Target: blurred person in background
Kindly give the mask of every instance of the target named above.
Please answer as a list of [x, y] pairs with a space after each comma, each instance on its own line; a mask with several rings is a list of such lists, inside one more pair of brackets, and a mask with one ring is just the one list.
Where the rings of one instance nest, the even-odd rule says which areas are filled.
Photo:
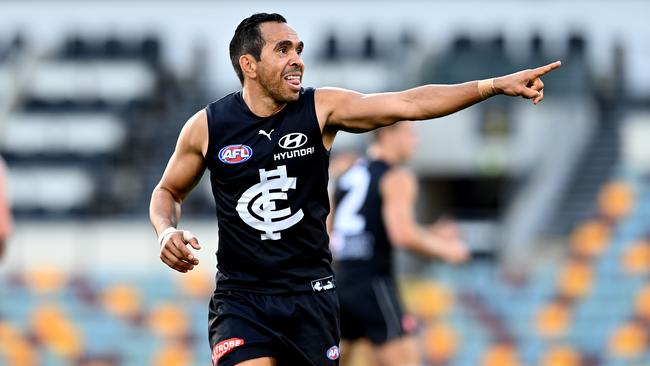
[[367, 339], [374, 345], [372, 354], [381, 366], [412, 366], [421, 365], [416, 339], [412, 333], [415, 327], [414, 320], [406, 316], [402, 309], [393, 269], [393, 247], [401, 247], [428, 258], [439, 258], [451, 263], [459, 263], [468, 259], [469, 252], [459, 235], [455, 224], [449, 220], [440, 220], [429, 227], [418, 226], [414, 213], [418, 189], [416, 176], [409, 170], [400, 166], [412, 156], [417, 142], [411, 122], [401, 122], [376, 130], [366, 158], [359, 159], [337, 179], [332, 210], [333, 224], [331, 235], [331, 245], [340, 304], [341, 338], [341, 366], [350, 366], [350, 349], [356, 340]]
[[305, 66], [301, 57], [304, 44], [280, 14], [259, 13], [241, 21], [230, 43], [230, 58], [243, 88], [210, 104], [189, 119], [180, 133], [176, 148], [150, 201], [150, 218], [158, 237], [161, 261], [181, 273], [192, 270], [199, 262], [188, 247], [200, 249], [199, 240], [188, 232], [178, 229], [182, 202], [208, 168], [210, 174], [219, 225], [216, 288], [210, 303], [209, 334], [213, 363], [221, 366], [316, 365], [338, 365], [339, 324], [338, 300], [325, 221], [330, 209], [327, 191], [329, 152], [338, 130], [364, 132], [405, 120], [422, 120], [445, 116], [498, 94], [527, 97], [537, 104], [543, 99], [543, 84], [540, 77], [561, 65], [557, 63], [496, 78], [453, 85], [427, 85], [400, 92], [371, 94], [333, 88], [305, 88], [301, 83]]
[[1, 156], [0, 158], [0, 260], [3, 258], [9, 236], [11, 232], [11, 221], [12, 221], [10, 209], [7, 197], [6, 186], [6, 166]]

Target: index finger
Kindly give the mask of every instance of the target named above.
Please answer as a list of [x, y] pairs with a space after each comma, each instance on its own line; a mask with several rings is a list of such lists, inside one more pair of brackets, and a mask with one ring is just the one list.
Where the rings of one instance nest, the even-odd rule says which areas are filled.
[[186, 243], [181, 240], [174, 240], [173, 243], [176, 248], [180, 251], [183, 256], [189, 260], [193, 260], [195, 258], [194, 257], [190, 250], [187, 248]]
[[540, 77], [551, 71], [556, 69], [560, 67], [561, 65], [561, 61], [557, 61], [547, 65], [539, 67], [533, 70], [535, 77]]

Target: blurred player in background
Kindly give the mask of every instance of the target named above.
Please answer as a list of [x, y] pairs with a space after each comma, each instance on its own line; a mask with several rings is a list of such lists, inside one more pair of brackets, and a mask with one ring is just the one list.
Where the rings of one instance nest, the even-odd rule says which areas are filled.
[[6, 166], [1, 156], [0, 158], [0, 260], [3, 258], [9, 236], [11, 232], [11, 214], [7, 198], [6, 185]]
[[414, 213], [418, 189], [416, 178], [412, 172], [400, 166], [411, 157], [417, 142], [411, 122], [401, 122], [374, 132], [375, 139], [368, 149], [368, 157], [360, 159], [338, 178], [335, 185], [331, 245], [334, 260], [341, 315], [341, 366], [349, 366], [350, 350], [354, 341], [363, 338], [373, 343], [373, 354], [381, 366], [416, 366], [421, 364], [415, 337], [411, 333], [414, 327], [403, 314], [393, 270], [393, 246], [400, 247], [429, 258], [437, 257], [452, 263], [459, 263], [468, 259], [469, 253], [459, 236], [454, 223], [448, 220], [441, 220], [427, 228], [417, 225]]
[[181, 131], [176, 148], [151, 198], [150, 219], [158, 235], [161, 261], [181, 273], [191, 270], [199, 263], [187, 246], [200, 249], [198, 239], [186, 231], [177, 229], [182, 201], [199, 181], [206, 168], [210, 171], [219, 224], [216, 287], [210, 306], [209, 333], [213, 363], [221, 366], [318, 365], [337, 365], [339, 356], [339, 331], [338, 300], [325, 221], [330, 209], [327, 189], [329, 155], [337, 130], [363, 132], [390, 125], [401, 120], [420, 120], [441, 117], [468, 107], [496, 94], [525, 97], [538, 104], [543, 98], [543, 84], [540, 77], [561, 65], [557, 63], [496, 78], [453, 85], [428, 85], [400, 92], [369, 94], [334, 88], [304, 88], [301, 82], [305, 66], [301, 57], [304, 44], [280, 14], [253, 14], [240, 23], [230, 43], [231, 62], [244, 88], [212, 103], [189, 119]]

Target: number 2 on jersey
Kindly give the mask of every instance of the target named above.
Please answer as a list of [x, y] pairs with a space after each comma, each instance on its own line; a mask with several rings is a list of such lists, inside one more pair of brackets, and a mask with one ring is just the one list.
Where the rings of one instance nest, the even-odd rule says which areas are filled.
[[339, 178], [339, 186], [347, 192], [341, 200], [336, 208], [336, 213], [334, 223], [335, 230], [345, 235], [353, 235], [362, 233], [366, 227], [366, 220], [364, 216], [359, 213], [366, 198], [370, 181], [370, 175], [365, 164], [356, 164]]

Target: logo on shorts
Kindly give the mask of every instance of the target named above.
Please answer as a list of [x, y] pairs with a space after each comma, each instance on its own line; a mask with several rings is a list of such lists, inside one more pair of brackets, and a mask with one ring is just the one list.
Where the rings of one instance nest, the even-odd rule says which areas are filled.
[[402, 327], [404, 331], [408, 334], [410, 334], [416, 331], [418, 324], [417, 320], [414, 316], [407, 314], [403, 316], [402, 321]]
[[332, 346], [332, 347], [328, 349], [326, 354], [328, 359], [333, 360], [335, 360], [339, 358], [340, 354], [339, 347], [337, 346]]
[[236, 144], [223, 147], [219, 152], [218, 156], [221, 161], [227, 164], [236, 164], [244, 162], [250, 158], [253, 154], [253, 150], [249, 146], [241, 144]]
[[336, 288], [333, 276], [329, 276], [324, 278], [311, 281], [312, 289], [317, 292], [329, 290]]
[[240, 338], [231, 338], [222, 341], [214, 345], [212, 352], [212, 357], [213, 365], [216, 365], [219, 358], [232, 351], [237, 347], [244, 345], [244, 340]]

